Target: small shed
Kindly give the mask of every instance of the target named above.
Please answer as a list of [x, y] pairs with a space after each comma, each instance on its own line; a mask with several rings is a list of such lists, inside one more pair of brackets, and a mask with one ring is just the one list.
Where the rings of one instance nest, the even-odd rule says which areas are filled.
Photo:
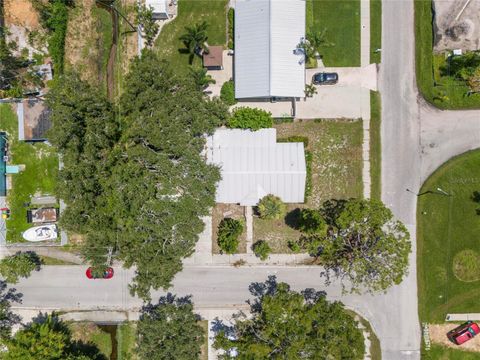
[[153, 19], [158, 20], [166, 20], [170, 18], [170, 16], [168, 10], [168, 0], [145, 0], [145, 4], [147, 8], [151, 7], [153, 11]]
[[41, 99], [26, 99], [17, 104], [18, 130], [19, 140], [30, 141], [47, 141], [46, 134], [51, 127], [51, 123], [50, 119], [51, 111]]
[[58, 209], [56, 208], [42, 208], [38, 209], [35, 209], [27, 210], [27, 222], [32, 223], [49, 223], [56, 222], [58, 217]]
[[208, 49], [208, 53], [204, 53], [203, 56], [203, 66], [209, 70], [223, 70], [223, 47], [221, 46], [210, 46]]

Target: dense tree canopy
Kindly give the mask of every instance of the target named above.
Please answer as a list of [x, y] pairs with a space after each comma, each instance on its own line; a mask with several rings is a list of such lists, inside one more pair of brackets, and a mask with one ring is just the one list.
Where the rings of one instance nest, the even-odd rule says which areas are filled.
[[22, 295], [12, 288], [7, 288], [7, 283], [3, 281], [0, 281], [0, 341], [4, 341], [4, 340], [9, 338], [11, 334], [11, 330], [14, 325], [19, 324], [21, 320], [20, 316], [14, 313], [11, 309], [11, 303], [21, 303]]
[[198, 359], [205, 335], [203, 329], [198, 323], [199, 319], [198, 315], [193, 313], [193, 305], [188, 298], [177, 298], [169, 293], [166, 297], [160, 298], [158, 304], [154, 305], [150, 304], [143, 307], [137, 329], [137, 354], [141, 360], [168, 360], [172, 359], [181, 360], [187, 360]]
[[325, 274], [329, 277], [332, 273], [339, 278], [347, 280], [344, 285], [351, 287], [351, 291], [358, 291], [363, 289], [369, 291], [383, 291], [392, 285], [400, 283], [408, 271], [408, 256], [411, 250], [408, 231], [402, 223], [394, 219], [391, 211], [382, 202], [374, 200], [353, 199], [346, 201], [329, 201], [324, 204], [320, 211], [327, 225], [326, 235], [315, 234], [306, 236], [303, 240], [310, 244], [309, 250], [321, 259], [321, 263], [325, 268]]
[[[317, 292], [312, 289], [307, 289], [301, 293], [290, 290], [289, 285], [285, 283], [277, 283], [275, 277], [271, 277], [264, 283], [252, 284], [251, 291], [256, 297], [251, 304], [252, 319], [248, 319], [239, 315], [235, 321], [233, 328], [227, 328], [220, 330], [216, 336], [214, 346], [225, 351], [224, 359], [288, 359], [292, 360], [303, 359], [321, 360], [334, 359], [341, 359], [350, 360], [363, 359], [365, 350], [363, 336], [356, 321], [345, 311], [343, 305], [339, 302], [328, 302], [323, 293]], [[235, 349], [238, 353], [235, 358], [231, 349]]]
[[65, 323], [59, 320], [55, 314], [49, 315], [40, 314], [38, 318], [24, 328], [17, 331], [13, 337], [4, 341], [7, 351], [2, 354], [2, 359], [9, 360], [84, 360], [88, 359], [93, 360], [107, 360], [93, 344], [86, 344], [73, 340], [70, 332]]
[[126, 81], [127, 85], [116, 117], [108, 100], [74, 76], [66, 76], [49, 94], [49, 104], [53, 111], [53, 126], [50, 139], [63, 155], [64, 167], [60, 174], [59, 196], [67, 202], [67, 210], [62, 216], [62, 222], [68, 229], [88, 234], [83, 250], [86, 258], [96, 265], [104, 263], [108, 249], [114, 248], [118, 257], [127, 267], [136, 266], [136, 276], [130, 289], [141, 297], [148, 298], [150, 288], [168, 287], [172, 278], [182, 267], [181, 259], [191, 254], [204, 225], [201, 219], [214, 204], [215, 184], [220, 178], [219, 169], [207, 164], [201, 154], [204, 148], [206, 134], [213, 132], [214, 128], [225, 121], [228, 115], [227, 108], [220, 100], [209, 101], [190, 79], [178, 78], [152, 51], [144, 51], [143, 56], [134, 61]]
[[18, 252], [13, 255], [7, 256], [0, 260], [0, 275], [4, 278], [6, 282], [11, 283], [17, 283], [20, 277], [26, 278], [30, 276], [31, 272], [35, 270], [38, 271], [40, 270], [41, 261], [37, 254], [31, 251], [25, 252]]

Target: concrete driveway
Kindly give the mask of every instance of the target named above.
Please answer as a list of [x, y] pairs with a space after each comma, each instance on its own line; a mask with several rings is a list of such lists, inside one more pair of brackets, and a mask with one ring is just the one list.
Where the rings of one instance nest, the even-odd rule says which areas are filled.
[[317, 88], [332, 88], [349, 86], [360, 87], [376, 91], [378, 89], [377, 78], [378, 69], [377, 64], [371, 64], [364, 67], [327, 67], [311, 69], [306, 69], [306, 82], [310, 83], [314, 74], [320, 72], [332, 72], [337, 73], [339, 77], [338, 84], [326, 86], [317, 86]]

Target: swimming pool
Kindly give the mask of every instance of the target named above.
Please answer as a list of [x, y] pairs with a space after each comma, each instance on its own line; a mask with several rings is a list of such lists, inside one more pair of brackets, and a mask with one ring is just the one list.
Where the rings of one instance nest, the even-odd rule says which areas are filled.
[[6, 154], [5, 150], [6, 146], [6, 133], [2, 132], [0, 132], [0, 196], [6, 196], [6, 164], [4, 160], [4, 157]]

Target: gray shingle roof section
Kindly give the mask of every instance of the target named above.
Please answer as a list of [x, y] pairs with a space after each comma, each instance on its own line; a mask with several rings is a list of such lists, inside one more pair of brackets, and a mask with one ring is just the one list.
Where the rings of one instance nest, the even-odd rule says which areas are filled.
[[261, 198], [269, 193], [280, 197], [286, 203], [302, 203], [304, 199], [306, 168], [303, 143], [276, 143], [276, 129], [271, 128], [253, 132], [248, 130], [232, 129], [219, 129], [211, 136], [207, 138], [207, 163], [218, 165], [221, 169], [222, 180], [217, 185], [216, 199], [217, 203], [237, 203], [241, 205], [250, 206], [256, 205]]
[[306, 12], [305, 0], [237, 0], [235, 8], [235, 98], [293, 97], [303, 97], [305, 86], [305, 71], [304, 56], [300, 53], [294, 51], [305, 36]]

